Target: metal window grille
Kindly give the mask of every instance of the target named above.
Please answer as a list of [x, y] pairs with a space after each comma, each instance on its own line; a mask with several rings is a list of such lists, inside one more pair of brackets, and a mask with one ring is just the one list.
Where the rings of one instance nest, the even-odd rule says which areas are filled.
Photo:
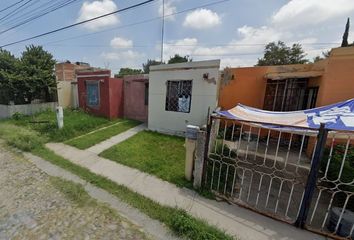
[[291, 111], [302, 110], [307, 102], [307, 98], [306, 93], [308, 83], [308, 79], [286, 79], [284, 80], [268, 80], [267, 85], [264, 103], [264, 109], [274, 111]]
[[167, 90], [166, 99], [165, 110], [167, 111], [171, 111], [189, 113], [191, 108], [192, 86], [192, 80], [182, 80], [180, 81], [167, 81]]

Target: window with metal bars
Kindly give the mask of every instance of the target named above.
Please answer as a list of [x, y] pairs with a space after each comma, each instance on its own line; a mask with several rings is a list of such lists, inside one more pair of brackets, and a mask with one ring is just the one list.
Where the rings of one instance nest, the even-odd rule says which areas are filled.
[[306, 109], [307, 97], [307, 91], [308, 79], [295, 79], [273, 80], [267, 80], [267, 85], [266, 92], [264, 102], [264, 109], [272, 111], [293, 111]]
[[189, 113], [191, 108], [192, 86], [192, 80], [182, 80], [178, 81], [172, 80], [174, 81], [167, 81], [167, 90], [166, 99], [165, 110], [167, 111], [171, 111]]

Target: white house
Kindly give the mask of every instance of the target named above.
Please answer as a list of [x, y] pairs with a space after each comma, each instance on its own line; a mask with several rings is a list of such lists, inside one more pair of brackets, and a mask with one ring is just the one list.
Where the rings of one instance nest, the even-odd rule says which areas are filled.
[[217, 106], [218, 96], [220, 60], [213, 60], [209, 61], [204, 61], [159, 65], [150, 67], [149, 82], [149, 96], [148, 119], [148, 129], [178, 135], [183, 135], [186, 130], [186, 126], [190, 124], [193, 125], [202, 126], [207, 123], [208, 110], [213, 111]]

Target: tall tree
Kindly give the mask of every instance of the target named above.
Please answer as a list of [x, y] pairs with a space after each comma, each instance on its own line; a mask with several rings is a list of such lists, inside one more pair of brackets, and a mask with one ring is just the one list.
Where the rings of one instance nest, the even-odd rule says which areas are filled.
[[54, 73], [53, 69], [56, 61], [53, 58], [52, 54], [44, 50], [42, 46], [37, 46], [31, 45], [26, 47], [26, 50], [22, 54], [22, 56], [20, 60], [21, 64], [21, 73], [23, 80], [30, 88], [28, 91], [26, 96], [24, 96], [26, 101], [29, 102], [34, 99], [43, 99], [47, 101], [52, 101], [55, 95], [56, 91], [56, 82]]
[[116, 77], [120, 78], [125, 76], [127, 75], [131, 75], [142, 74], [143, 72], [144, 71], [140, 69], [124, 68], [120, 68], [120, 70], [118, 74], [115, 74], [115, 78]]
[[19, 60], [13, 55], [8, 51], [1, 49], [0, 50], [0, 104], [9, 104], [9, 102], [14, 100], [15, 94], [17, 91], [21, 91], [21, 88], [19, 88], [14, 84], [18, 78], [19, 70]]
[[348, 45], [349, 27], [350, 29], [350, 20], [348, 17], [346, 24], [344, 34], [343, 34], [341, 47], [347, 47]]
[[293, 44], [292, 47], [288, 47], [284, 42], [280, 41], [276, 42], [271, 42], [269, 43], [265, 46], [264, 55], [263, 57], [258, 59], [257, 67], [258, 66], [267, 66], [276, 65], [297, 64], [303, 64], [309, 62], [307, 61], [309, 60], [305, 59], [306, 55], [300, 44]]
[[179, 63], [188, 62], [192, 62], [192, 57], [191, 59], [188, 55], [184, 56], [183, 57], [178, 54], [175, 54], [172, 58], [171, 56], [168, 62], [168, 64]]
[[148, 59], [146, 63], [143, 64], [143, 70], [145, 74], [148, 74], [150, 71], [150, 66], [163, 64], [165, 63], [162, 63], [159, 61], [154, 60], [150, 59]]

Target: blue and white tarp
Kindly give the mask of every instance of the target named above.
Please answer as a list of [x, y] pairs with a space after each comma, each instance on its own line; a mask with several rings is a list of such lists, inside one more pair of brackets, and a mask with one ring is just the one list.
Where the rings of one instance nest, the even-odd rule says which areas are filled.
[[349, 100], [330, 105], [307, 110], [286, 112], [273, 112], [250, 107], [240, 104], [230, 110], [224, 111], [218, 111], [217, 114], [228, 118], [253, 122], [263, 125], [268, 128], [283, 128], [289, 130], [293, 128], [299, 130], [300, 128], [307, 129], [317, 129], [320, 127], [320, 123], [325, 123], [326, 128], [333, 131], [354, 131], [354, 99]]

